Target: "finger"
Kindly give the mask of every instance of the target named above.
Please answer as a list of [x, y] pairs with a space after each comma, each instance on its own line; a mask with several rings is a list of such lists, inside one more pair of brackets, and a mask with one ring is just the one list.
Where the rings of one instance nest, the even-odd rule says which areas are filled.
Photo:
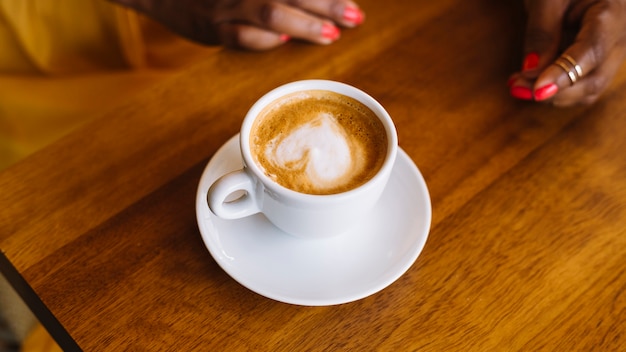
[[623, 62], [624, 53], [620, 50], [616, 50], [610, 54], [608, 58], [590, 74], [574, 85], [564, 90], [553, 98], [553, 104], [560, 107], [571, 106], [579, 104], [589, 105], [597, 101], [598, 99], [608, 86]]
[[234, 48], [239, 48], [258, 51], [262, 51], [272, 49], [281, 45], [289, 40], [289, 35], [277, 33], [276, 32], [262, 29], [258, 27], [243, 24], [229, 23], [223, 23], [218, 26], [218, 30], [221, 42], [227, 47]]
[[534, 83], [533, 88], [533, 94], [536, 101], [542, 101], [550, 99], [558, 94], [562, 94], [568, 90], [572, 89], [575, 85], [579, 86], [582, 85], [586, 75], [589, 75], [588, 70], [590, 66], [576, 48], [572, 47], [558, 58], [541, 73]]
[[561, 37], [563, 20], [567, 7], [568, 1], [564, 0], [552, 1], [530, 0], [526, 2], [528, 14], [528, 21], [526, 31], [524, 49], [524, 58], [522, 66], [522, 73], [528, 78], [536, 78], [542, 70], [550, 64], [556, 55]]
[[320, 18], [302, 9], [297, 8], [278, 1], [263, 1], [261, 2], [249, 1], [242, 4], [230, 17], [231, 21], [243, 21], [274, 32], [287, 34], [291, 37], [297, 38], [320, 44], [329, 44], [340, 38], [340, 31], [332, 21]]
[[533, 82], [524, 77], [520, 74], [514, 74], [509, 80], [508, 82], [511, 96], [517, 99], [524, 100], [533, 100], [533, 91], [532, 93]]
[[283, 0], [288, 4], [324, 18], [328, 19], [345, 27], [354, 27], [363, 23], [365, 16], [363, 12], [355, 2], [346, 0]]

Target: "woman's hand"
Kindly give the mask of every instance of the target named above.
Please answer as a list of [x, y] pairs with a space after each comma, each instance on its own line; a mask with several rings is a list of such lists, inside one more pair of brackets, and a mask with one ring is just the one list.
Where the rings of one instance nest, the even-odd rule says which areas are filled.
[[528, 20], [522, 70], [512, 75], [509, 81], [511, 95], [519, 99], [548, 102], [558, 106], [570, 106], [578, 104], [593, 104], [607, 87], [626, 57], [626, 0], [526, 0]]
[[118, 3], [135, 9], [144, 13], [179, 34], [194, 41], [210, 45], [222, 44], [226, 46], [256, 50], [266, 50], [279, 46], [291, 38], [295, 38], [319, 44], [330, 44], [340, 37], [340, 27], [353, 27], [362, 23], [365, 15], [352, 0], [111, 0]]

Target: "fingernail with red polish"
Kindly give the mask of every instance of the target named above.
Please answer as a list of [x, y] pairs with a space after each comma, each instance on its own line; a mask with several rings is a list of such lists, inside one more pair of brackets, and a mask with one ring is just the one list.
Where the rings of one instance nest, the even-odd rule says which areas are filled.
[[525, 58], [523, 63], [522, 70], [525, 71], [531, 70], [537, 68], [539, 64], [539, 58], [538, 54], [534, 53], [529, 53]]
[[333, 41], [338, 39], [340, 35], [340, 33], [339, 29], [335, 26], [327, 23], [322, 26], [322, 29], [321, 34], [323, 38]]
[[555, 95], [558, 91], [558, 87], [555, 83], [552, 83], [545, 85], [535, 90], [534, 95], [536, 100], [538, 101], [542, 101], [550, 98]]
[[510, 88], [510, 95], [518, 99], [525, 100], [532, 100], [533, 97], [531, 89], [526, 87], [516, 86], [514, 86]]
[[359, 8], [349, 5], [344, 8], [343, 17], [343, 19], [355, 25], [359, 25], [363, 23], [364, 19], [364, 14]]
[[287, 42], [291, 37], [289, 35], [285, 34], [281, 34], [279, 38], [280, 41], [283, 42]]

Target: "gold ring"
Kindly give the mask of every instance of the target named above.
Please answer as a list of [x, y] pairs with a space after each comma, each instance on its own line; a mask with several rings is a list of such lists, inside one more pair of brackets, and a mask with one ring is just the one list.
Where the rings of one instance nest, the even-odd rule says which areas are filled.
[[568, 61], [575, 70], [578, 76], [578, 78], [581, 78], [583, 74], [580, 65], [578, 65], [576, 61], [569, 55], [565, 53], [561, 55], [561, 57]]
[[577, 79], [576, 73], [570, 69], [571, 68], [567, 65], [567, 61], [561, 58], [559, 58], [553, 63], [558, 66], [566, 72], [570, 80], [571, 86], [572, 86], [576, 83]]

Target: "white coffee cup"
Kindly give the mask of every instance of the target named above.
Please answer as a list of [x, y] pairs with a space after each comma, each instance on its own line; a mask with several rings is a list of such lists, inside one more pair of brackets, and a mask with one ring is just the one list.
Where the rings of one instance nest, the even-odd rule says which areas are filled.
[[[257, 101], [248, 112], [241, 127], [239, 141], [244, 168], [219, 177], [211, 186], [207, 196], [209, 207], [216, 216], [225, 219], [238, 219], [261, 212], [273, 224], [287, 233], [298, 237], [319, 238], [334, 236], [348, 231], [362, 221], [374, 207], [385, 188], [395, 162], [398, 146], [397, 132], [390, 116], [378, 102], [366, 93], [354, 87], [339, 82], [324, 80], [304, 80], [286, 84], [269, 92]], [[255, 160], [251, 152], [250, 135], [254, 123], [261, 112], [277, 100], [289, 94], [308, 91], [329, 91], [355, 99], [373, 112], [382, 124], [386, 138], [386, 150], [380, 168], [369, 180], [353, 189], [332, 194], [310, 194], [298, 192], [283, 186], [268, 176]], [[231, 201], [237, 194], [242, 196]]]

